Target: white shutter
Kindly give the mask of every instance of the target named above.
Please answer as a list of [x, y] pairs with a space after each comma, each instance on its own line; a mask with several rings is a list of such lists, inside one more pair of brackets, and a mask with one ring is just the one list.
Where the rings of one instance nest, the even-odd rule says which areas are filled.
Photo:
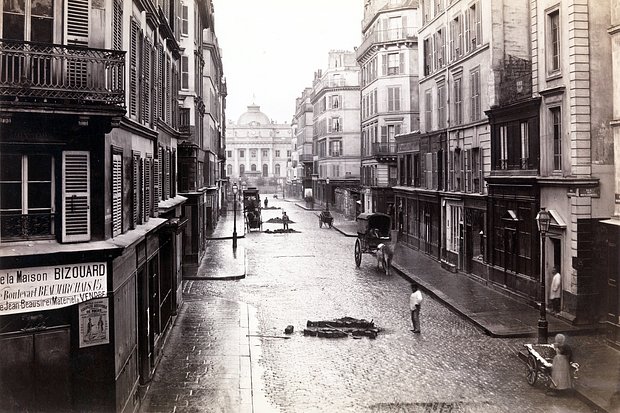
[[112, 237], [119, 236], [122, 232], [122, 154], [114, 153], [112, 157]]
[[154, 192], [153, 190], [154, 199], [153, 206], [155, 209], [162, 198], [162, 177], [160, 168], [161, 162], [161, 158], [157, 159], [154, 159], [153, 172], [154, 180], [153, 178]]
[[64, 151], [62, 157], [62, 242], [77, 242], [90, 240], [90, 185], [89, 152], [83, 151]]

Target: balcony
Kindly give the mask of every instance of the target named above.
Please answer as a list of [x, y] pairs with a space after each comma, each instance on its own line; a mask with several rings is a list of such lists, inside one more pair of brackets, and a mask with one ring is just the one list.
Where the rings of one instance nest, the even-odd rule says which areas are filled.
[[0, 240], [5, 241], [34, 240], [39, 239], [46, 239], [53, 238], [54, 234], [54, 228], [55, 214], [51, 213], [43, 213], [15, 214], [9, 213], [0, 216]]
[[397, 144], [394, 142], [389, 143], [385, 142], [386, 143], [372, 143], [371, 147], [369, 152], [367, 147], [366, 150], [365, 156], [373, 156], [392, 155], [396, 155], [397, 151]]
[[97, 49], [75, 46], [0, 39], [0, 97], [4, 100], [12, 99], [27, 100], [46, 99], [46, 103], [59, 102], [65, 104], [116, 106], [124, 110], [125, 98], [125, 51]]
[[313, 93], [313, 98], [317, 94], [324, 89], [330, 88], [353, 87], [359, 87], [359, 82], [356, 76], [354, 80], [350, 79], [340, 78], [335, 79], [329, 77], [317, 82], [313, 86], [315, 93]]
[[402, 27], [400, 28], [382, 30], [377, 30], [371, 33], [367, 37], [356, 50], [356, 58], [358, 59], [365, 54], [368, 49], [374, 44], [399, 43], [409, 41], [417, 41], [416, 27]]
[[185, 108], [179, 107], [179, 130], [182, 136], [186, 139], [190, 137], [190, 108]]

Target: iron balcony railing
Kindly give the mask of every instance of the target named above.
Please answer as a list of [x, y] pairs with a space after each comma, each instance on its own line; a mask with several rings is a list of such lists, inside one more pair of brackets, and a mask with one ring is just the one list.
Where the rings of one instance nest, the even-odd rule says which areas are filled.
[[356, 52], [357, 57], [361, 56], [374, 44], [396, 42], [408, 40], [415, 40], [417, 37], [417, 32], [415, 27], [402, 27], [383, 30], [376, 30], [368, 35], [357, 49]]
[[0, 97], [7, 97], [58, 99], [83, 103], [125, 106], [125, 51], [97, 49], [77, 46], [0, 39]]
[[189, 135], [190, 133], [190, 108], [180, 108], [179, 111], [179, 131], [184, 134]]
[[372, 143], [370, 147], [366, 147], [364, 155], [366, 156], [385, 155], [395, 155], [397, 152], [397, 146], [395, 142], [389, 143]]
[[55, 213], [35, 213], [25, 214], [5, 213], [0, 216], [0, 239], [3, 241], [8, 241], [27, 240], [52, 238], [54, 234]]

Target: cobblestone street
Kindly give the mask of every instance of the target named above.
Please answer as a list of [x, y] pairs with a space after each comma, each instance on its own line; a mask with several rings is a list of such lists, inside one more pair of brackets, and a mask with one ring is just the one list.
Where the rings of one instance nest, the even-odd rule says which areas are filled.
[[[264, 338], [260, 340], [262, 354], [259, 361], [262, 372], [262, 383], [254, 383], [255, 391], [263, 391], [271, 409], [286, 412], [326, 411], [427, 412], [441, 411], [460, 412], [587, 412], [592, 410], [575, 398], [557, 398], [546, 396], [542, 388], [529, 386], [524, 379], [524, 367], [515, 354], [528, 339], [498, 339], [489, 337], [427, 296], [422, 309], [422, 334], [414, 335], [411, 331], [408, 307], [409, 283], [396, 275], [387, 276], [377, 271], [374, 257], [364, 253], [361, 268], [355, 268], [353, 249], [355, 239], [344, 237], [333, 229], [319, 229], [315, 212], [303, 210], [286, 201], [270, 199], [271, 204], [285, 209], [293, 222], [290, 226], [302, 233], [284, 234], [247, 233], [244, 241], [247, 255], [247, 277], [239, 281], [189, 281], [185, 289], [187, 298], [216, 297], [248, 303], [257, 309], [258, 330], [262, 336], [281, 335], [287, 324], [295, 325], [295, 332], [291, 339]], [[302, 336], [306, 320], [323, 320], [344, 316], [373, 320], [383, 330], [376, 339], [328, 339]], [[281, 215], [281, 209], [263, 211], [263, 221]], [[280, 228], [274, 224], [266, 224], [262, 230]]]

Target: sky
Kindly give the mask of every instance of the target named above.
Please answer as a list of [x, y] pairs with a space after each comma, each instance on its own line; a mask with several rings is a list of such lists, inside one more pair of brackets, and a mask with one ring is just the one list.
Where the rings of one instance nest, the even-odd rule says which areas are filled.
[[361, 43], [361, 22], [363, 15], [363, 0], [213, 0], [214, 8], [215, 30], [222, 53], [224, 72], [227, 81], [226, 118], [235, 121], [253, 102], [261, 107], [261, 111], [278, 123], [291, 122], [295, 111], [295, 98], [300, 97], [304, 87], [311, 87], [314, 73], [318, 69], [326, 70], [329, 50], [351, 50]]

